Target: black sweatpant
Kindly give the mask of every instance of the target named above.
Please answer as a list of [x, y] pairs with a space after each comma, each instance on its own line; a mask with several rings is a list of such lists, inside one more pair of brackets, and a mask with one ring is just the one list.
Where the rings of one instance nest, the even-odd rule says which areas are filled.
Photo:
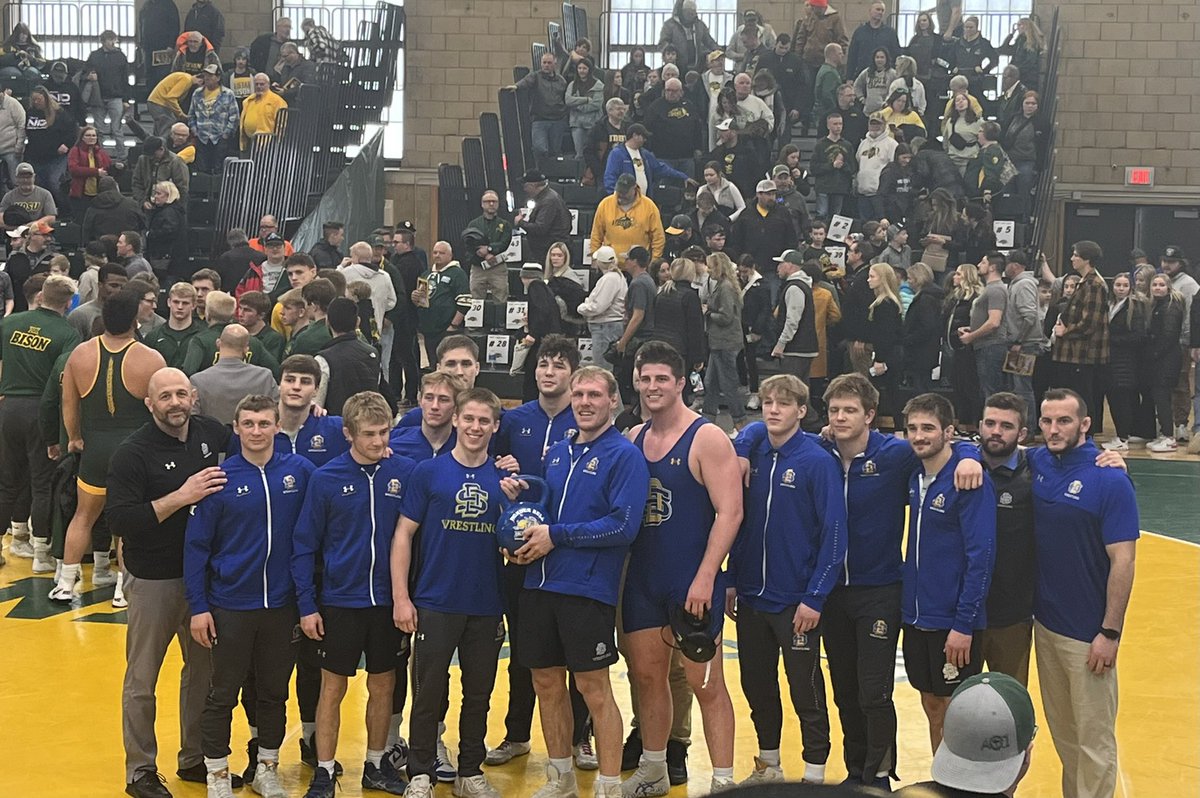
[[464, 777], [479, 776], [486, 751], [485, 739], [490, 698], [494, 684], [498, 655], [505, 636], [502, 616], [475, 616], [448, 614], [418, 608], [417, 632], [412, 639], [413, 702], [410, 718], [410, 748], [408, 772], [410, 778], [424, 774], [436, 782], [435, 769], [437, 732], [448, 690], [448, 671], [457, 648], [462, 686], [462, 704], [459, 720], [460, 737], [457, 775]]
[[781, 650], [792, 704], [800, 720], [804, 762], [824, 766], [830, 753], [830, 734], [824, 682], [820, 666], [820, 627], [802, 635], [795, 633], [793, 623], [796, 607], [777, 613], [761, 612], [741, 603], [736, 620], [741, 685], [751, 709], [751, 717], [761, 751], [780, 749], [783, 715], [778, 676], [778, 663]]
[[402, 714], [407, 700], [408, 690], [408, 672], [411, 649], [411, 635], [402, 634], [401, 649], [399, 661], [395, 671], [395, 681], [393, 695], [393, 706], [392, 715]]
[[1050, 387], [1067, 388], [1075, 391], [1085, 400], [1089, 413], [1098, 417], [1101, 413], [1096, 401], [1096, 379], [1097, 367], [1092, 364], [1075, 364], [1060, 362], [1055, 362], [1054, 381]]
[[828, 597], [822, 614], [821, 625], [834, 695], [843, 731], [844, 762], [851, 777], [869, 781], [882, 772], [895, 773], [897, 718], [892, 697], [897, 646], [901, 617], [901, 584], [883, 586], [836, 587]]
[[[506, 733], [505, 739], [512, 742], [529, 742], [536, 699], [531, 670], [518, 663], [517, 631], [520, 618], [518, 610], [519, 598], [524, 582], [527, 566], [509, 563], [504, 566], [502, 575], [506, 604], [509, 609], [507, 614], [509, 650], [509, 662], [507, 671], [509, 682], [509, 702], [505, 720]], [[581, 745], [590, 735], [590, 716], [586, 702], [576, 687], [572, 674], [569, 678], [569, 690], [573, 714], [573, 745]]]
[[416, 331], [396, 328], [392, 348], [389, 381], [398, 399], [402, 399], [407, 405], [416, 406], [421, 378], [419, 345]]
[[50, 487], [57, 464], [47, 456], [47, 443], [42, 438], [38, 421], [39, 397], [7, 396], [0, 403], [0, 519], [11, 521], [15, 508], [24, 505], [23, 494], [26, 489], [30, 494], [31, 533], [34, 537], [50, 538]]
[[217, 633], [212, 650], [212, 681], [201, 718], [202, 750], [207, 759], [229, 756], [231, 715], [249, 672], [254, 669], [255, 714], [260, 748], [278, 749], [282, 744], [286, 728], [286, 706], [290, 678], [295, 656], [293, 636], [297, 621], [297, 611], [295, 605], [281, 608], [244, 611], [211, 609]]

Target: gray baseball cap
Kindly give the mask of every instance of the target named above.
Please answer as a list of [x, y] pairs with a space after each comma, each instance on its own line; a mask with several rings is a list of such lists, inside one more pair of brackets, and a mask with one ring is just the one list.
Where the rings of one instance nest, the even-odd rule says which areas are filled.
[[988, 672], [968, 678], [954, 692], [945, 716], [943, 740], [934, 756], [931, 773], [938, 785], [975, 793], [998, 793], [1006, 790], [1016, 782], [1029, 747], [1036, 733], [1035, 713], [1028, 691], [1016, 680], [1002, 673]]

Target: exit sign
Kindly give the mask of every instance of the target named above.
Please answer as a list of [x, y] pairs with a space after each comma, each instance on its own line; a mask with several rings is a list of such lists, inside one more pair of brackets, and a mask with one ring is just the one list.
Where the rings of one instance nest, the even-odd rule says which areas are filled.
[[1154, 167], [1126, 167], [1125, 174], [1125, 185], [1139, 187], [1152, 187], [1154, 184], [1154, 179], [1155, 171]]

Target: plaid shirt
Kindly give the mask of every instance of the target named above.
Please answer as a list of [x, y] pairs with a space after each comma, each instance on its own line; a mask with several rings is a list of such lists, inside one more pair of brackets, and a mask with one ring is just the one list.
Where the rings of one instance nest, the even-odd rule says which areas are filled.
[[333, 38], [325, 27], [316, 24], [306, 33], [304, 41], [309, 51], [309, 59], [318, 63], [338, 63], [341, 59], [340, 44]]
[[193, 94], [188, 121], [189, 127], [199, 141], [210, 145], [237, 135], [240, 127], [240, 110], [238, 101], [232, 90], [223, 86], [219, 88], [217, 97], [210, 106], [204, 101], [205, 88], [197, 88]]
[[1094, 270], [1081, 280], [1061, 314], [1061, 320], [1066, 329], [1064, 335], [1055, 338], [1052, 356], [1053, 361], [1074, 364], [1102, 364], [1108, 362], [1109, 346], [1107, 288], [1099, 274]]

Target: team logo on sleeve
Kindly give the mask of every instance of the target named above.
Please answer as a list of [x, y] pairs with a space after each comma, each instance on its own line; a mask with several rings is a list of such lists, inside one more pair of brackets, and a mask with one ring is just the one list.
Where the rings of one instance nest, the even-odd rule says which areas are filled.
[[295, 477], [289, 474], [284, 476], [282, 482], [285, 494], [293, 493], [297, 491], [297, 481]]
[[585, 465], [585, 472], [595, 474], [597, 471], [599, 465], [599, 461], [598, 457], [594, 457]]
[[393, 478], [388, 481], [386, 488], [386, 495], [394, 497], [399, 497], [402, 490], [402, 484], [400, 480]]
[[664, 487], [659, 479], [651, 477], [648, 498], [643, 518], [643, 525], [651, 527], [660, 525], [671, 519], [672, 514], [672, 494], [670, 490]]
[[485, 513], [488, 508], [488, 493], [476, 483], [463, 483], [455, 497], [455, 514], [461, 518], [468, 519], [477, 518]]
[[310, 440], [309, 452], [321, 452], [325, 451], [325, 441], [323, 436], [319, 434], [315, 434]]

